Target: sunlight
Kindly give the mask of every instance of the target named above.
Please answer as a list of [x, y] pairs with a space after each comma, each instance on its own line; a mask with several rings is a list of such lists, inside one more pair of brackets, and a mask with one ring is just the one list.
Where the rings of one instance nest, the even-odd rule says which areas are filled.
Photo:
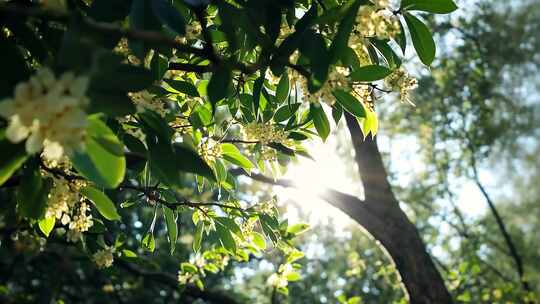
[[308, 148], [314, 160], [302, 157], [298, 159], [298, 163], [291, 165], [283, 178], [288, 179], [294, 179], [298, 186], [296, 189], [276, 187], [276, 193], [282, 201], [292, 200], [299, 203], [302, 209], [301, 211], [297, 210], [296, 205], [287, 204], [287, 216], [292, 223], [300, 218], [299, 213], [309, 213], [309, 223], [312, 225], [325, 223], [332, 219], [338, 225], [343, 228], [352, 223], [350, 219], [340, 211], [318, 197], [326, 188], [332, 188], [346, 193], [355, 194], [359, 188], [348, 174], [345, 164], [336, 151], [337, 145], [336, 140], [333, 138], [324, 143], [320, 142], [313, 142]]

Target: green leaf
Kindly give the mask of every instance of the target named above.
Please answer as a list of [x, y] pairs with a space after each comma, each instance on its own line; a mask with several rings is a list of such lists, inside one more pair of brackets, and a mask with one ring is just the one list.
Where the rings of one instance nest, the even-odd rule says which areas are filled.
[[170, 246], [170, 254], [173, 255], [176, 248], [176, 243], [178, 236], [178, 230], [177, 221], [178, 215], [176, 211], [174, 211], [167, 207], [163, 206], [163, 213], [165, 220], [168, 234], [168, 238]]
[[295, 235], [299, 235], [309, 230], [310, 227], [309, 224], [303, 223], [299, 223], [288, 227], [287, 230], [287, 232]]
[[376, 113], [371, 110], [367, 110], [365, 118], [361, 119], [360, 125], [365, 139], [370, 133], [373, 137], [377, 134], [378, 130], [378, 120], [376, 114]]
[[398, 20], [400, 28], [400, 31], [396, 37], [396, 41], [400, 47], [402, 51], [403, 54], [405, 54], [407, 42], [405, 30], [401, 21], [399, 20]]
[[195, 253], [199, 252], [201, 247], [202, 240], [204, 229], [204, 225], [202, 221], [199, 221], [196, 226], [195, 235], [194, 233], [194, 238], [192, 246]]
[[336, 98], [337, 102], [350, 113], [357, 117], [365, 117], [366, 115], [364, 107], [362, 103], [349, 93], [339, 89], [338, 89], [333, 92], [333, 94]]
[[337, 126], [343, 114], [343, 108], [340, 104], [339, 102], [337, 103], [335, 103], [332, 107], [332, 116]]
[[280, 75], [283, 70], [283, 64], [287, 63], [291, 54], [301, 45], [304, 36], [306, 32], [314, 22], [317, 17], [317, 5], [311, 5], [310, 9], [297, 21], [294, 27], [295, 31], [291, 35], [287, 36], [284, 40], [279, 46], [272, 60], [271, 67], [272, 71], [277, 75]]
[[400, 66], [402, 62], [398, 55], [397, 55], [389, 45], [387, 41], [379, 39], [373, 38], [371, 39], [370, 40], [371, 44], [382, 54], [388, 66], [392, 69], [394, 69]]
[[330, 125], [327, 117], [321, 105], [315, 103], [311, 103], [310, 106], [310, 113], [313, 119], [314, 124], [317, 131], [317, 132], [321, 138], [322, 138], [324, 142], [328, 136], [330, 132]]
[[51, 231], [53, 230], [55, 223], [56, 220], [54, 216], [46, 218], [44, 218], [39, 220], [38, 223], [39, 228], [43, 233], [46, 237], [49, 237]]
[[291, 263], [296, 261], [304, 257], [305, 255], [304, 253], [298, 250], [296, 250], [292, 252], [287, 256], [286, 262], [289, 263]]
[[177, 165], [180, 163], [180, 159], [177, 159], [175, 151], [170, 143], [162, 140], [161, 139], [157, 140], [147, 137], [147, 141], [149, 154], [149, 162], [152, 174], [162, 182], [167, 185], [173, 187], [179, 185], [180, 181], [180, 173]]
[[75, 153], [71, 158], [73, 165], [81, 175], [102, 187], [107, 188], [115, 188], [121, 183], [125, 175], [126, 163], [123, 153], [123, 145], [105, 123], [101, 121], [97, 115], [92, 115], [88, 117], [88, 122], [86, 142], [86, 147], [85, 151]]
[[155, 248], [155, 239], [153, 233], [149, 232], [147, 232], [143, 238], [141, 243], [144, 248], [151, 252], [154, 252]]
[[194, 274], [198, 272], [197, 266], [196, 266], [192, 264], [187, 262], [182, 262], [180, 266], [181, 271], [186, 273], [190, 273]]
[[330, 47], [330, 62], [335, 63], [345, 52], [348, 46], [349, 37], [354, 26], [357, 14], [358, 9], [363, 1], [356, 0], [351, 4], [346, 13], [346, 14], [341, 21], [338, 27], [338, 30], [334, 38]]
[[301, 277], [300, 273], [293, 271], [289, 272], [287, 272], [285, 277], [287, 281], [291, 282], [300, 280], [301, 278]]
[[266, 242], [264, 238], [264, 236], [259, 233], [254, 231], [254, 232], [251, 233], [251, 238], [253, 242], [253, 243], [257, 248], [261, 250], [265, 250], [266, 248]]
[[235, 234], [240, 237], [242, 237], [242, 232], [240, 228], [236, 222], [232, 219], [227, 217], [216, 217], [215, 220], [220, 224], [227, 228], [230, 232]]
[[222, 157], [226, 160], [247, 170], [251, 169], [255, 167], [253, 163], [246, 157], [242, 155], [238, 148], [232, 144], [228, 143], [223, 143], [225, 144], [221, 144], [222, 153]]
[[214, 71], [210, 80], [207, 87], [207, 92], [208, 98], [214, 109], [217, 103], [221, 100], [227, 96], [228, 88], [231, 82], [232, 73], [230, 69], [226, 67], [221, 67]]
[[0, 186], [7, 181], [16, 170], [25, 162], [28, 157], [26, 153], [24, 143], [18, 144], [13, 144], [6, 139], [2, 139], [0, 142]]
[[405, 11], [417, 10], [422, 11], [439, 14], [446, 14], [450, 13], [454, 11], [458, 8], [456, 4], [451, 0], [403, 0], [401, 3], [400, 10], [407, 10]]
[[253, 102], [252, 101], [253, 112], [257, 118], [259, 112], [261, 96], [261, 92], [263, 88], [264, 80], [265, 79], [264, 75], [262, 75], [254, 81], [253, 88], [253, 94], [252, 98]]
[[19, 187], [17, 189], [16, 196], [17, 204], [17, 208], [19, 215], [32, 219], [41, 219], [44, 215], [47, 204], [49, 191], [53, 185], [52, 178], [43, 178], [39, 170], [39, 165], [37, 159], [33, 159], [24, 168]]
[[180, 13], [174, 6], [170, 0], [151, 0], [152, 8], [155, 14], [162, 23], [163, 24], [178, 34], [182, 36], [186, 34], [186, 26], [184, 18]]
[[276, 89], [276, 99], [277, 99], [279, 103], [283, 103], [287, 98], [289, 95], [290, 84], [289, 83], [288, 73], [283, 73]]
[[[178, 170], [193, 173], [207, 178], [212, 181], [217, 181], [213, 171], [209, 165], [200, 157], [198, 153], [192, 150], [191, 148], [184, 144], [175, 144], [174, 147], [177, 165]], [[169, 161], [169, 167], [170, 165], [170, 159]]]
[[126, 258], [136, 258], [137, 256], [137, 254], [131, 250], [127, 249], [123, 249], [122, 252], [122, 256]]
[[220, 242], [225, 249], [231, 252], [236, 252], [236, 243], [229, 229], [228, 229], [224, 226], [220, 224], [218, 224], [217, 226], [216, 224], [216, 229]]
[[425, 65], [429, 66], [433, 61], [435, 57], [436, 51], [436, 47], [432, 35], [430, 31], [424, 23], [410, 13], [405, 13], [404, 16], [410, 32], [414, 47], [420, 59]]
[[214, 169], [217, 180], [220, 183], [225, 182], [227, 178], [227, 170], [224, 165], [222, 161], [220, 159], [216, 159], [214, 163]]
[[150, 63], [150, 67], [154, 78], [154, 80], [160, 81], [161, 80], [168, 69], [168, 59], [164, 56], [155, 51], [153, 55]]
[[142, 113], [139, 113], [139, 117], [141, 118], [142, 122], [142, 129], [148, 136], [152, 137], [156, 136], [159, 137], [159, 140], [165, 142], [170, 142], [171, 138], [174, 133], [174, 131], [160, 115], [152, 111], [147, 110]]
[[196, 87], [193, 84], [186, 81], [169, 79], [163, 79], [168, 85], [177, 91], [193, 97], [198, 97], [200, 96], [198, 92]]
[[351, 73], [350, 78], [354, 81], [370, 82], [382, 79], [389, 75], [392, 71], [386, 67], [378, 65], [370, 65], [366, 66], [362, 66]]
[[99, 212], [102, 216], [108, 220], [112, 221], [117, 220], [122, 220], [118, 213], [115, 205], [106, 194], [99, 190], [90, 186], [88, 186], [81, 189], [80, 192], [94, 204], [97, 208]]
[[329, 52], [324, 38], [320, 33], [310, 30], [304, 36], [301, 44], [299, 50], [309, 61], [311, 72], [309, 76], [308, 90], [313, 93], [320, 89], [326, 81], [330, 62]]
[[283, 107], [278, 108], [274, 114], [274, 121], [278, 122], [282, 122], [288, 119], [297, 112], [297, 111], [301, 104], [299, 103], [292, 103], [294, 104], [287, 105], [281, 106]]

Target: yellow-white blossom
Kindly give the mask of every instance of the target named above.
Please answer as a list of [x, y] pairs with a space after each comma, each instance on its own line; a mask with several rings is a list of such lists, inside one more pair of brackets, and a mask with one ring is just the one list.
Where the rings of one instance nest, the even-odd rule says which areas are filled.
[[372, 91], [368, 85], [356, 85], [352, 88], [354, 88], [353, 92], [354, 94], [364, 105], [369, 106], [373, 103], [372, 96]]
[[53, 178], [54, 181], [54, 185], [49, 194], [45, 216], [48, 218], [54, 217], [58, 220], [60, 220], [63, 225], [67, 225], [71, 221], [70, 214], [70, 208], [74, 206], [79, 200], [79, 196], [78, 193], [71, 190], [67, 181], [61, 178]]
[[219, 143], [211, 139], [209, 139], [201, 142], [198, 148], [199, 155], [207, 162], [212, 163], [218, 158], [220, 157], [222, 153], [222, 149]]
[[95, 264], [101, 269], [110, 267], [113, 263], [114, 259], [113, 253], [114, 255], [114, 248], [110, 247], [106, 247], [105, 249], [100, 250], [95, 253], [94, 253], [92, 257]]
[[280, 143], [284, 144], [288, 142], [287, 136], [288, 136], [287, 132], [270, 124], [259, 123], [255, 122], [250, 122], [243, 126], [243, 130], [245, 135], [245, 139], [249, 141], [257, 141], [264, 145], [271, 143]]
[[356, 20], [356, 24], [353, 30], [353, 35], [358, 34], [364, 37], [376, 37], [380, 39], [388, 39], [396, 37], [400, 32], [399, 19], [388, 10], [381, 9], [372, 5], [363, 5], [359, 10]]
[[45, 218], [54, 218], [62, 224], [68, 226], [67, 239], [72, 242], [77, 242], [82, 235], [82, 233], [87, 231], [93, 225], [92, 216], [86, 213], [91, 209], [79, 194], [80, 189], [87, 184], [82, 181], [68, 181], [62, 178], [58, 178], [53, 175], [48, 174], [53, 180], [53, 186], [49, 194], [45, 214]]
[[260, 154], [260, 158], [265, 161], [271, 161], [269, 162], [276, 161], [277, 161], [277, 151], [274, 149], [266, 147], [263, 147]]
[[335, 103], [335, 99], [332, 93], [335, 89], [342, 88], [340, 89], [345, 89], [349, 87], [349, 82], [348, 78], [349, 72], [347, 68], [341, 67], [332, 67], [328, 74], [327, 80], [319, 90], [313, 93], [309, 92], [307, 79], [299, 74], [298, 72], [294, 71], [291, 72], [289, 77], [291, 82], [298, 86], [301, 91], [306, 99], [310, 102], [318, 103], [322, 101], [323, 102], [329, 105], [333, 105]]
[[410, 100], [409, 96], [411, 91], [418, 87], [418, 80], [408, 74], [403, 68], [399, 68], [391, 74], [385, 78], [385, 86], [389, 88], [390, 90], [394, 91], [399, 92], [401, 101], [405, 101], [414, 106], [414, 103]]
[[202, 28], [199, 22], [193, 22], [193, 23], [186, 25], [186, 33], [185, 37], [188, 41], [189, 40], [197, 39], [200, 35], [202, 31]]
[[0, 115], [10, 121], [5, 136], [12, 142], [17, 143], [26, 139], [26, 151], [31, 154], [43, 150], [43, 158], [53, 160], [58, 160], [65, 154], [70, 155], [75, 151], [83, 149], [86, 132], [87, 118], [84, 108], [90, 101], [85, 95], [88, 85], [88, 78], [83, 76], [76, 77], [72, 72], [65, 72], [58, 80], [49, 68], [42, 68], [27, 82], [20, 83], [15, 87], [14, 96], [0, 102]]
[[167, 110], [165, 106], [165, 102], [162, 99], [158, 98], [146, 91], [140, 91], [142, 92], [128, 93], [128, 95], [133, 102], [136, 106], [138, 112], [142, 112], [147, 109], [153, 111], [157, 113], [163, 117], [167, 114]]
[[287, 287], [288, 283], [288, 282], [285, 276], [281, 274], [274, 273], [268, 278], [267, 283], [271, 286], [275, 287], [276, 288], [283, 288]]
[[92, 216], [92, 215], [87, 214], [87, 211], [90, 211], [90, 207], [88, 205], [85, 201], [81, 201], [78, 208], [76, 212], [72, 217], [72, 219], [69, 225], [69, 229], [72, 230], [82, 232], [86, 232], [93, 225]]
[[177, 278], [178, 282], [180, 285], [184, 285], [192, 281], [195, 281], [199, 279], [199, 275], [186, 272], [178, 271], [178, 275]]
[[107, 285], [103, 285], [102, 288], [103, 292], [107, 293], [111, 293], [115, 291], [114, 285], [110, 284], [105, 284]]

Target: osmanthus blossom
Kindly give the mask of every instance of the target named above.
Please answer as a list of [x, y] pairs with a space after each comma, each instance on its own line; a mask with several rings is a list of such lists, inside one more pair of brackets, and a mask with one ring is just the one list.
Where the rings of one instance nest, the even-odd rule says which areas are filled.
[[105, 247], [104, 249], [100, 250], [93, 254], [93, 260], [96, 265], [101, 269], [111, 267], [114, 261], [114, 248], [112, 247]]
[[71, 72], [65, 72], [58, 79], [49, 68], [42, 68], [26, 82], [19, 83], [15, 88], [13, 98], [9, 98], [0, 102], [0, 116], [10, 120], [6, 133], [7, 139], [16, 144], [26, 139], [25, 148], [29, 154], [37, 153], [43, 150], [43, 158], [50, 160], [57, 160], [66, 155], [71, 155], [76, 151], [84, 149], [87, 121], [87, 115], [84, 110], [90, 101], [85, 94], [88, 86], [88, 78], [84, 76], [76, 76]]

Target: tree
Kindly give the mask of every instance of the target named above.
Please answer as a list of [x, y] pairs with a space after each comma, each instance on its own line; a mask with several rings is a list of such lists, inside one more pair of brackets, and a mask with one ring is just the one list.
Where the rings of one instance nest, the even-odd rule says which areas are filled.
[[[416, 15], [415, 11], [448, 14], [457, 8], [451, 0], [426, 1], [406, 0], [393, 10], [383, 1], [173, 1], [157, 0], [111, 1], [46, 1], [42, 6], [20, 0], [1, 5], [3, 66], [10, 72], [2, 82], [0, 112], [2, 117], [0, 183], [4, 203], [2, 237], [8, 252], [35, 252], [47, 237], [46, 255], [36, 255], [33, 263], [25, 263], [27, 272], [44, 266], [44, 257], [76, 264], [81, 255], [88, 259], [77, 266], [89, 276], [88, 257], [115, 276], [126, 273], [169, 285], [168, 296], [217, 302], [237, 302], [216, 290], [202, 291], [207, 274], [226, 270], [230, 258], [243, 262], [265, 249], [267, 241], [284, 254], [284, 262], [270, 278], [277, 290], [286, 294], [288, 281], [298, 280], [298, 261], [304, 255], [294, 247], [293, 239], [304, 226], [281, 221], [272, 201], [253, 203], [236, 191], [236, 179], [227, 171], [237, 166], [248, 173], [256, 168], [277, 174], [292, 156], [310, 156], [300, 143], [317, 135], [324, 140], [331, 130], [325, 108], [332, 109], [335, 121], [344, 116], [352, 138], [365, 192], [364, 200], [331, 191], [326, 197], [367, 229], [392, 256], [412, 303], [448, 303], [453, 302], [414, 225], [400, 208], [386, 176], [386, 171], [374, 139], [378, 126], [373, 106], [374, 91], [398, 90], [404, 102], [417, 82], [401, 68], [401, 59], [391, 44], [405, 50], [407, 41], [404, 23], [421, 62], [429, 66], [435, 58], [435, 45], [429, 29]], [[164, 225], [171, 255], [175, 255], [180, 227], [192, 227], [194, 259], [188, 262], [184, 255], [177, 278], [183, 289], [178, 293], [174, 275], [138, 268], [137, 244], [152, 253], [160, 243], [159, 225]], [[80, 300], [85, 291], [57, 286], [46, 290], [47, 298]], [[6, 298], [11, 301], [33, 301], [38, 295], [27, 289], [21, 294], [16, 287]], [[16, 260], [3, 266], [13, 274]], [[37, 285], [51, 283], [40, 278]], [[377, 81], [384, 79], [385, 89]]]

